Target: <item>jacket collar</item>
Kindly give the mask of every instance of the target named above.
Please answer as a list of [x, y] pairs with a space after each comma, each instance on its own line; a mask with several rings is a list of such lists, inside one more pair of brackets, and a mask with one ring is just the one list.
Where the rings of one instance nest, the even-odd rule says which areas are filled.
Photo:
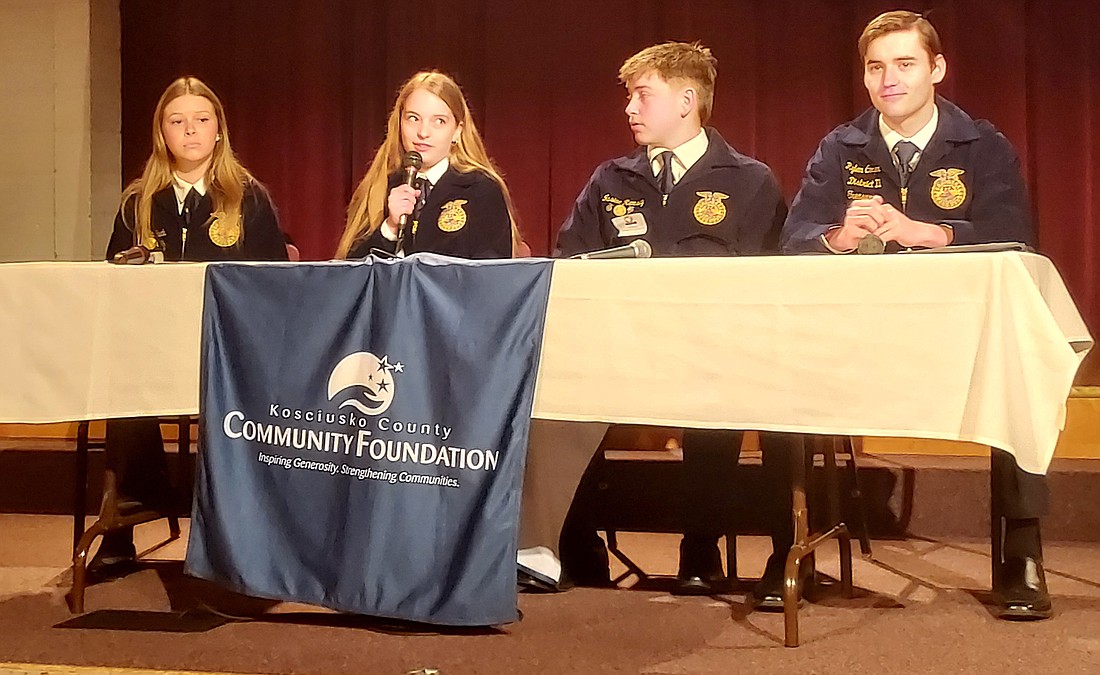
[[[952, 143], [963, 143], [977, 140], [980, 135], [976, 123], [970, 116], [957, 106], [943, 97], [936, 95], [936, 102], [940, 112], [939, 122], [933, 138]], [[866, 146], [876, 138], [881, 139], [878, 127], [879, 112], [872, 107], [851, 122], [841, 127], [839, 138], [840, 142], [853, 146]]]
[[[954, 145], [972, 142], [978, 139], [980, 135], [976, 122], [965, 112], [953, 103], [942, 97], [937, 95], [935, 100], [939, 110], [939, 122], [936, 130], [918, 161], [918, 166], [932, 164], [939, 161]], [[862, 147], [868, 158], [881, 166], [893, 166], [893, 160], [878, 127], [879, 112], [871, 107], [851, 122], [841, 127], [838, 138], [841, 143], [853, 147]], [[893, 177], [893, 173], [888, 171], [886, 175]]]
[[[708, 147], [704, 154], [684, 175], [680, 182], [681, 183], [714, 169], [726, 167], [737, 167], [747, 164], [750, 160], [729, 145], [715, 128], [707, 127]], [[656, 182], [647, 153], [647, 148], [639, 145], [631, 154], [612, 160], [612, 165], [625, 171], [638, 174], [646, 178], [656, 186]]]

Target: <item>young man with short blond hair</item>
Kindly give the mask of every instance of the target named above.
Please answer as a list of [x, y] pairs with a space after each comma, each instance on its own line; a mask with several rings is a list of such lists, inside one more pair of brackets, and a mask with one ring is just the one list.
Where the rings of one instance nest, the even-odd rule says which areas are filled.
[[[628, 91], [627, 120], [638, 147], [626, 155], [600, 164], [581, 193], [558, 238], [558, 255], [569, 255], [622, 245], [641, 238], [649, 242], [655, 256], [734, 256], [778, 253], [778, 235], [787, 209], [774, 175], [766, 165], [734, 150], [714, 128], [706, 127], [713, 105], [717, 63], [710, 50], [697, 43], [670, 42], [645, 48], [625, 61], [618, 76]], [[686, 429], [683, 442], [685, 476], [690, 493], [684, 496], [687, 533], [681, 543], [678, 592], [688, 594], [715, 593], [723, 576], [717, 543], [729, 511], [730, 477], [736, 464], [742, 435], [737, 431]], [[567, 525], [562, 544], [562, 556], [567, 572], [582, 581], [607, 583], [606, 560], [591, 562], [592, 534], [582, 532], [580, 545], [570, 543], [572, 526]], [[589, 570], [570, 569], [570, 550], [581, 550], [590, 559]], [[783, 439], [769, 433], [762, 442], [768, 446]]]

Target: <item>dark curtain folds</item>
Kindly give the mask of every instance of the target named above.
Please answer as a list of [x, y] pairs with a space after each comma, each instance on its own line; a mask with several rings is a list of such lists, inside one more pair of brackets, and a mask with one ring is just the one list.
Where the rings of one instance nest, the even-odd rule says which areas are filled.
[[[234, 147], [244, 162], [271, 191], [283, 223], [307, 259], [330, 258], [341, 231], [346, 203], [384, 135], [387, 114], [399, 84], [418, 69], [436, 68], [454, 75], [463, 87], [492, 156], [504, 172], [518, 209], [521, 230], [536, 253], [546, 253], [582, 185], [598, 163], [633, 146], [624, 121], [625, 95], [615, 76], [622, 61], [640, 48], [662, 40], [700, 40], [712, 48], [720, 63], [713, 124], [737, 148], [772, 165], [789, 199], [797, 190], [804, 166], [823, 134], [868, 106], [854, 43], [864, 24], [878, 12], [899, 7], [928, 10], [944, 41], [949, 75], [939, 90], [975, 116], [992, 120], [1017, 147], [1026, 173], [1043, 251], [1055, 260], [1089, 326], [1100, 328], [1100, 282], [1097, 258], [1100, 247], [1100, 191], [1091, 189], [1100, 161], [1100, 53], [1089, 37], [1100, 29], [1100, 4], [1076, 0], [932, 0], [922, 3], [839, 0], [561, 1], [548, 3], [471, 0], [464, 2], [327, 1], [195, 0], [185, 4], [122, 0], [123, 176], [136, 177], [150, 149], [150, 118], [158, 95], [173, 78], [188, 73], [208, 81], [226, 105]], [[1100, 357], [1088, 364], [1081, 379], [1100, 384]]]

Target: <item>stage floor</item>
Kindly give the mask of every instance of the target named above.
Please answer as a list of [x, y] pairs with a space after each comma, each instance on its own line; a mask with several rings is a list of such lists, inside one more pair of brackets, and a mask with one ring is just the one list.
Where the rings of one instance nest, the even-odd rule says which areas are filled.
[[[988, 544], [979, 540], [875, 540], [875, 563], [857, 559], [854, 571], [859, 596], [849, 601], [827, 586], [801, 613], [801, 648], [783, 648], [782, 616], [750, 612], [743, 592], [704, 598], [674, 598], [662, 590], [662, 581], [644, 583], [645, 589], [576, 589], [559, 595], [521, 595], [522, 622], [497, 629], [447, 631], [343, 615], [299, 605], [278, 604], [235, 596], [182, 575], [183, 540], [154, 551], [147, 567], [123, 579], [90, 587], [82, 627], [59, 627], [72, 618], [65, 605], [71, 520], [61, 516], [0, 515], [0, 674], [57, 673], [184, 671], [250, 673], [467, 673], [683, 673], [774, 672], [800, 668], [813, 672], [989, 672], [1096, 672], [1100, 667], [1100, 544], [1046, 542], [1048, 584], [1055, 599], [1055, 618], [1038, 624], [1011, 624], [994, 619], [988, 601]], [[623, 533], [621, 546], [649, 572], [670, 574], [675, 571], [677, 536]], [[767, 553], [767, 539], [742, 537], [738, 548], [742, 576], [759, 575]], [[168, 532], [163, 522], [138, 527], [138, 548], [155, 547]], [[818, 571], [835, 578], [839, 572], [832, 546], [819, 557]], [[17, 666], [13, 663], [102, 667], [96, 670]]]

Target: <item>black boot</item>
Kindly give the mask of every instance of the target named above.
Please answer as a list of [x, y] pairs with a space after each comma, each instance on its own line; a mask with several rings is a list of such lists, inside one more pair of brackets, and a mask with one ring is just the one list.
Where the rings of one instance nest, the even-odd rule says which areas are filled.
[[87, 575], [90, 582], [96, 582], [119, 578], [133, 572], [136, 568], [136, 551], [133, 539], [133, 527], [127, 527], [106, 532], [102, 538], [99, 549], [87, 567]]
[[[769, 556], [763, 576], [754, 588], [752, 597], [754, 609], [770, 612], [783, 612], [783, 592], [785, 585], [785, 568], [789, 547], [786, 548], [778, 548]], [[815, 556], [811, 554], [800, 562], [798, 590], [800, 607], [803, 602], [803, 595], [813, 583], [815, 572]]]
[[570, 585], [607, 588], [614, 586], [611, 582], [608, 551], [602, 538], [592, 529], [579, 529], [573, 528], [563, 532], [560, 541], [559, 551], [563, 572], [563, 578], [567, 581], [566, 585]]
[[1005, 519], [1004, 524], [1004, 537], [1003, 558], [997, 571], [994, 595], [999, 607], [999, 618], [1009, 620], [1042, 620], [1052, 617], [1052, 602], [1047, 588], [1042, 561], [1041, 539], [1038, 519]]
[[725, 575], [722, 567], [721, 556], [718, 546], [718, 537], [708, 537], [696, 535], [685, 535], [680, 544], [680, 553], [677, 583], [673, 592], [678, 595], [712, 595], [725, 590]]

